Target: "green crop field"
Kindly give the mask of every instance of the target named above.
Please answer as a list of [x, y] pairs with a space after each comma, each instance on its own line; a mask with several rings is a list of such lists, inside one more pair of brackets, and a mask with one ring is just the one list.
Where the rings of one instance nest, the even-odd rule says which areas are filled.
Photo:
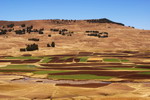
[[77, 57], [80, 58], [80, 62], [87, 62], [87, 59], [90, 57]]
[[40, 63], [47, 63], [52, 60], [51, 57], [44, 57]]
[[79, 80], [92, 79], [110, 79], [114, 77], [109, 76], [100, 76], [88, 74], [84, 74], [84, 75], [79, 74], [77, 75], [49, 75], [48, 78], [53, 79], [75, 79]]
[[33, 65], [8, 65], [5, 67], [0, 67], [0, 69], [29, 69], [33, 70], [37, 68], [37, 66]]
[[136, 65], [136, 67], [150, 67], [150, 65]]
[[70, 72], [72, 71], [51, 71], [43, 70], [41, 71], [36, 71], [32, 73], [37, 74], [46, 74], [57, 73]]
[[103, 59], [104, 62], [120, 62], [120, 60], [118, 59]]
[[60, 58], [60, 60], [66, 60], [72, 57], [62, 57], [64, 58]]
[[126, 59], [122, 59], [119, 61], [124, 62], [128, 62], [130, 61]]
[[138, 74], [150, 75], [150, 72], [141, 72]]

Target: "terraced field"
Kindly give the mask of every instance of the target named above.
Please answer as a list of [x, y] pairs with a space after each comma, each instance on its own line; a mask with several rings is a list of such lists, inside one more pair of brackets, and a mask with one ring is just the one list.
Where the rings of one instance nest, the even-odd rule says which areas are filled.
[[[83, 52], [79, 52], [79, 54], [75, 55], [55, 55], [47, 56], [35, 57], [31, 56], [11, 57], [1, 57], [0, 62], [1, 63], [6, 63], [6, 65], [0, 67], [0, 72], [4, 74], [13, 73], [32, 73], [31, 77], [35, 75], [42, 74], [46, 74], [46, 78], [51, 79], [55, 79], [62, 80], [60, 79], [71, 80], [99, 80], [103, 80], [107, 81], [114, 80], [112, 81], [123, 80], [130, 80], [134, 81], [138, 79], [142, 80], [143, 79], [149, 79], [150, 76], [149, 71], [150, 73], [150, 62], [141, 61], [146, 58], [144, 57], [140, 54], [132, 54], [132, 55], [128, 53], [99, 53]], [[134, 62], [136, 58], [138, 62]], [[135, 56], [139, 55], [138, 56], [138, 57]]]

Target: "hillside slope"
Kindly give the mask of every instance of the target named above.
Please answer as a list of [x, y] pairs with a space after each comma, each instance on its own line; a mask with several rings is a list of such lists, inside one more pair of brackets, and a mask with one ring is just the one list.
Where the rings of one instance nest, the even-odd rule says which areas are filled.
[[[44, 20], [22, 21], [0, 21], [0, 33], [3, 29], [8, 31], [6, 34], [1, 34], [0, 37], [0, 54], [1, 56], [8, 55], [21, 55], [27, 53], [31, 53], [34, 55], [47, 55], [72, 53], [85, 52], [98, 52], [107, 51], [128, 50], [134, 50], [145, 51], [150, 49], [150, 30], [142, 30], [131, 27], [124, 26], [124, 24], [111, 21], [107, 19], [95, 19], [91, 20]], [[39, 50], [23, 52], [20, 52], [20, 48], [25, 48], [27, 44], [34, 44], [32, 43], [38, 44], [39, 48]], [[94, 34], [92, 33], [88, 33], [85, 31], [98, 31], [99, 33], [103, 32], [107, 32], [109, 37], [105, 38], [100, 38], [96, 36], [88, 36], [88, 34]], [[66, 35], [59, 34], [61, 32], [59, 31], [53, 31], [50, 29], [56, 29], [61, 30], [65, 29], [69, 30], [64, 34]], [[25, 34], [16, 34], [16, 30], [22, 30], [24, 29], [25, 30]], [[52, 47], [47, 47], [47, 44], [52, 44], [50, 43], [55, 42], [56, 46], [54, 48]], [[38, 32], [32, 32], [32, 31], [36, 29], [38, 30], [42, 29], [43, 34], [39, 34], [39, 30]], [[32, 24], [31, 34], [27, 32], [27, 27], [30, 27]], [[36, 38], [40, 40], [38, 41], [31, 41], [27, 40], [30, 38]], [[13, 27], [9, 27], [6, 25], [10, 25], [13, 24], [15, 25]], [[70, 34], [71, 32], [71, 36], [69, 36], [65, 34]], [[24, 23], [25, 27], [21, 27]], [[9, 31], [7, 30], [12, 29], [9, 33]], [[51, 34], [51, 37], [47, 36]]]

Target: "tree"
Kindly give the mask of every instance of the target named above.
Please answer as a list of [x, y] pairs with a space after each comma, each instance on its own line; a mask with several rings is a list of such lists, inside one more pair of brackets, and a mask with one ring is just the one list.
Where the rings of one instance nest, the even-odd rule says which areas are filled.
[[27, 25], [23, 24], [22, 23], [21, 27], [25, 27]]
[[48, 37], [51, 37], [51, 34], [49, 34]]
[[23, 30], [16, 30], [16, 32], [15, 30], [16, 34], [21, 34], [19, 35], [24, 34], [25, 34], [25, 31]]
[[1, 30], [0, 35], [3, 35], [7, 33], [7, 30]]
[[14, 26], [14, 24], [11, 24], [6, 26], [9, 28], [13, 28]]
[[27, 27], [27, 31], [28, 33], [32, 32], [33, 26], [32, 25], [29, 27]]
[[39, 31], [39, 34], [44, 34], [44, 32], [43, 31]]
[[51, 45], [51, 47], [55, 47], [55, 42], [52, 42]]
[[47, 47], [51, 47], [51, 45], [49, 44], [47, 44]]

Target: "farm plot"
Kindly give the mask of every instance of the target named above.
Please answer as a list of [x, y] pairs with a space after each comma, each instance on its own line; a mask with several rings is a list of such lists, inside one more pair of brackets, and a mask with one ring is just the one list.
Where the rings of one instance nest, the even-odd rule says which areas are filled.
[[95, 79], [110, 79], [114, 77], [108, 76], [100, 76], [88, 74], [77, 74], [75, 75], [49, 75], [48, 78], [51, 79], [69, 79], [82, 80]]
[[33, 65], [8, 65], [4, 67], [0, 67], [0, 72], [7, 73], [11, 72], [16, 73], [22, 72], [26, 73], [31, 72], [31, 73], [35, 71], [36, 69], [37, 71], [37, 66]]
[[50, 57], [44, 57], [41, 61], [40, 63], [47, 63], [51, 61], [53, 59]]
[[[0, 67], [0, 72], [6, 73], [9, 72], [23, 72], [27, 73], [29, 72], [34, 74], [32, 75], [47, 75], [49, 79], [56, 79], [75, 80], [96, 80], [101, 79], [106, 80], [118, 78], [127, 79], [137, 79], [148, 79], [150, 70], [150, 66], [149, 62], [133, 62], [128, 59], [129, 58], [122, 57], [124, 58], [112, 57], [106, 57], [96, 56], [89, 52], [87, 53], [80, 53], [79, 55], [73, 56], [66, 56], [61, 55], [57, 56], [50, 56], [34, 57], [30, 56], [12, 57], [5, 57], [1, 59], [0, 58], [0, 63], [12, 63], [8, 65], [3, 67]], [[105, 55], [107, 55], [106, 52]], [[112, 54], [107, 54], [110, 55]]]
[[73, 87], [77, 87], [90, 88], [96, 88], [106, 86], [110, 84], [111, 83], [90, 83], [88, 84], [56, 84], [56, 86], [62, 86]]
[[58, 70], [60, 71], [56, 70], [50, 70], [52, 71], [48, 70], [41, 70], [39, 71], [35, 71], [32, 73], [37, 74], [47, 74], [58, 73], [69, 72], [71, 71], [66, 71]]
[[42, 57], [29, 56], [23, 56], [19, 57], [5, 57], [5, 59], [42, 59]]
[[34, 65], [9, 65], [5, 67], [1, 67], [0, 69], [6, 69], [4, 70], [8, 69], [12, 69], [12, 70], [16, 69], [20, 69], [24, 70], [29, 69], [34, 70], [38, 67]]

